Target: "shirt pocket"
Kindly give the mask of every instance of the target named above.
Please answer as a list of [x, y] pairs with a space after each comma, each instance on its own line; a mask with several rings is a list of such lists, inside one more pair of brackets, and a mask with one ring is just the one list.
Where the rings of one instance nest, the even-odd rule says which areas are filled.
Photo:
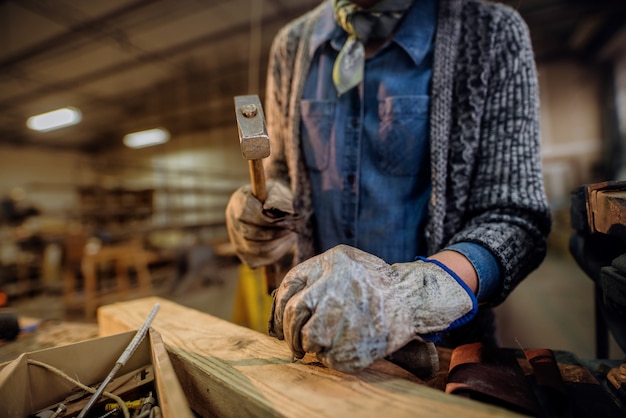
[[330, 148], [333, 124], [335, 115], [335, 102], [326, 100], [301, 100], [301, 114], [303, 125], [302, 140], [302, 144], [306, 165], [313, 170], [322, 171], [328, 168], [329, 162]]
[[372, 142], [378, 158], [375, 159], [377, 167], [383, 172], [393, 176], [417, 176], [426, 168], [429, 155], [429, 121], [428, 121], [430, 97], [423, 95], [401, 96], [389, 97], [379, 100], [378, 109], [380, 121], [377, 138]]

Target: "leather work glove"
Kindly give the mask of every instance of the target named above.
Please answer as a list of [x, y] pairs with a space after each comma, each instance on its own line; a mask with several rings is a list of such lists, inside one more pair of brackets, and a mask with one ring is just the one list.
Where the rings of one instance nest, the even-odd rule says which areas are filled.
[[251, 185], [242, 186], [232, 194], [226, 208], [226, 221], [228, 233], [231, 241], [239, 258], [250, 267], [254, 268], [275, 263], [293, 247], [296, 242], [297, 236], [296, 230], [298, 218], [294, 213], [292, 192], [288, 187], [279, 182], [269, 180], [267, 184], [267, 197], [263, 205], [252, 193]]
[[422, 341], [420, 336], [454, 328], [471, 320], [476, 315], [477, 301], [472, 292], [460, 278], [438, 261], [423, 259], [419, 261], [389, 265], [379, 258], [360, 250], [344, 245], [339, 245], [290, 269], [275, 293], [268, 334], [287, 341], [296, 358], [302, 358], [305, 353], [316, 353], [319, 360], [331, 368], [347, 372], [358, 371], [393, 353], [413, 340]]

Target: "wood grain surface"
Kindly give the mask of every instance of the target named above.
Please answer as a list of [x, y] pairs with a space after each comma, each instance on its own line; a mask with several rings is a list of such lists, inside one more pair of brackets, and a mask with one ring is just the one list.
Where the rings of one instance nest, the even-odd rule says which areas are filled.
[[151, 326], [161, 334], [179, 380], [192, 409], [203, 417], [281, 416], [296, 417], [404, 417], [470, 417], [519, 416], [509, 411], [445, 393], [427, 386], [413, 375], [387, 361], [380, 361], [359, 374], [345, 374], [325, 367], [312, 356], [307, 356], [301, 361], [293, 362], [290, 352], [285, 342], [161, 298], [150, 297], [104, 306], [98, 309], [98, 322], [101, 336], [139, 328], [155, 304], [160, 303], [160, 310]]

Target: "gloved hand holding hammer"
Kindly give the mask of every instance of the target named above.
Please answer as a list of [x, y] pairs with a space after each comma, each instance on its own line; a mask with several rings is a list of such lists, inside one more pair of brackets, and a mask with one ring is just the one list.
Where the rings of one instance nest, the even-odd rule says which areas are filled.
[[294, 214], [292, 194], [288, 187], [279, 182], [269, 181], [267, 185], [267, 197], [263, 203], [254, 196], [250, 185], [243, 186], [234, 192], [230, 199], [226, 209], [226, 222], [230, 239], [235, 248], [236, 253], [242, 261], [252, 268], [269, 265], [276, 262], [294, 246], [297, 238], [296, 227], [298, 217]]

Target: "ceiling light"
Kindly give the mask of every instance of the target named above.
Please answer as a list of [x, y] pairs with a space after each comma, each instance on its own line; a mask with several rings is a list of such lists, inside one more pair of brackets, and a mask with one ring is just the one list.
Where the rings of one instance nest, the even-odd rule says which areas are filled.
[[127, 147], [136, 149], [166, 143], [169, 139], [170, 135], [168, 131], [162, 128], [157, 128], [153, 129], [126, 134], [124, 138], [124, 143]]
[[27, 124], [28, 128], [38, 131], [45, 132], [54, 130], [69, 126], [74, 125], [80, 122], [83, 117], [78, 109], [71, 107], [65, 107], [56, 110], [33, 116], [27, 119]]

